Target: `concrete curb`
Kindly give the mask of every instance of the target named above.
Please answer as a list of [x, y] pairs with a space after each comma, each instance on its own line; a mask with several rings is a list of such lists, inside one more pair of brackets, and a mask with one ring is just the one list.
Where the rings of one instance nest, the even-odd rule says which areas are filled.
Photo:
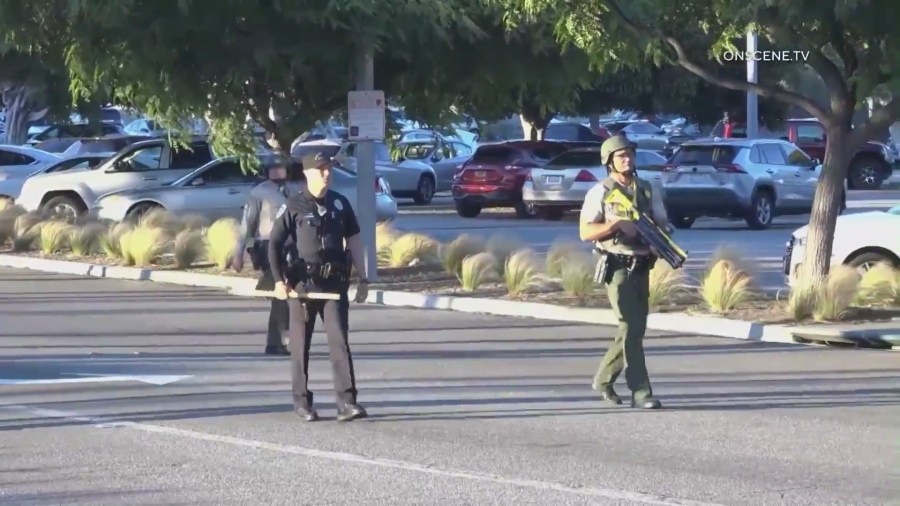
[[[471, 313], [544, 319], [548, 320], [605, 325], [618, 325], [618, 320], [611, 309], [565, 307], [549, 304], [483, 298], [461, 297], [371, 289], [366, 302], [385, 306], [448, 310]], [[0, 266], [91, 277], [166, 283], [178, 285], [224, 289], [237, 296], [254, 297], [260, 295], [256, 290], [257, 279], [178, 271], [167, 271], [128, 267], [110, 266], [68, 261], [0, 254]], [[852, 333], [809, 331], [805, 326], [769, 325], [752, 322], [684, 313], [651, 313], [648, 320], [648, 328], [652, 330], [775, 343], [846, 342], [854, 340]], [[857, 342], [873, 343], [877, 331], [865, 331]], [[895, 346], [900, 346], [900, 336], [893, 336]]]

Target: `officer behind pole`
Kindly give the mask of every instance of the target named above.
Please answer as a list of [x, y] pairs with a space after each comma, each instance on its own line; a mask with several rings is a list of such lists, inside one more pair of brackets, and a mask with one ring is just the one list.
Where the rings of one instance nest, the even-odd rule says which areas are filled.
[[639, 234], [634, 224], [617, 205], [605, 202], [607, 193], [617, 188], [628, 196], [639, 210], [650, 217], [661, 227], [667, 227], [667, 215], [661, 197], [646, 180], [637, 177], [635, 163], [635, 145], [619, 134], [608, 139], [601, 146], [601, 158], [609, 170], [609, 176], [587, 192], [581, 211], [579, 229], [581, 241], [594, 241], [599, 254], [596, 277], [597, 282], [605, 284], [611, 306], [619, 321], [618, 331], [614, 341], [601, 361], [592, 386], [605, 401], [615, 404], [623, 403], [613, 388], [615, 381], [624, 369], [627, 385], [632, 393], [632, 407], [659, 409], [661, 404], [653, 395], [645, 361], [643, 342], [649, 310], [649, 273], [657, 259]]
[[[277, 155], [274, 159], [264, 161], [263, 169], [266, 173], [267, 180], [253, 188], [244, 209], [240, 236], [232, 265], [237, 272], [243, 271], [245, 249], [248, 254], [255, 270], [261, 271], [261, 276], [257, 285], [257, 290], [270, 291], [274, 289], [275, 283], [268, 263], [268, 239], [278, 211], [287, 201], [290, 196], [299, 192], [302, 186], [300, 182], [290, 180], [289, 161]], [[290, 354], [283, 340], [283, 333], [288, 327], [288, 310], [286, 301], [273, 298], [271, 302], [265, 354], [286, 356]]]
[[[289, 346], [291, 351], [293, 396], [295, 413], [306, 421], [315, 421], [319, 417], [313, 406], [313, 393], [308, 390], [308, 372], [310, 344], [317, 315], [325, 325], [338, 408], [337, 420], [348, 421], [367, 416], [366, 411], [356, 403], [357, 394], [352, 358], [348, 340], [348, 294], [352, 262], [358, 276], [364, 276], [365, 269], [359, 224], [349, 201], [342, 195], [328, 188], [332, 159], [321, 154], [303, 156], [303, 172], [307, 185], [278, 212], [270, 238], [268, 254], [274, 277], [276, 297], [288, 300], [290, 318], [289, 329]], [[326, 292], [340, 294], [340, 300], [304, 299], [304, 292]], [[357, 281], [356, 302], [365, 302], [368, 292], [368, 281], [363, 277]], [[287, 298], [291, 289], [298, 294], [300, 298]]]

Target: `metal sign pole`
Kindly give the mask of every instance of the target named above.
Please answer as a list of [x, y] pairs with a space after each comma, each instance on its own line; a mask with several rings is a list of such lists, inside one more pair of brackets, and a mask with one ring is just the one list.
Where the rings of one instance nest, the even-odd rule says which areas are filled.
[[355, 153], [357, 176], [357, 192], [356, 213], [361, 229], [361, 236], [365, 252], [365, 274], [370, 283], [377, 280], [377, 253], [375, 236], [376, 222], [376, 207], [375, 186], [376, 182], [375, 149], [375, 141], [384, 140], [384, 111], [385, 105], [383, 92], [373, 90], [374, 86], [374, 64], [372, 54], [368, 52], [361, 55], [357, 66], [357, 91], [348, 93], [348, 112], [350, 140], [356, 143]]
[[[758, 95], [754, 92], [748, 90], [746, 100], [746, 132], [748, 138], [757, 138], [759, 134], [758, 121], [759, 117], [758, 106]], [[747, 82], [755, 84], [758, 83], [758, 65], [756, 58], [750, 57], [747, 62]], [[751, 31], [747, 35], [746, 47], [748, 55], [755, 55], [758, 48], [757, 41], [757, 34]]]

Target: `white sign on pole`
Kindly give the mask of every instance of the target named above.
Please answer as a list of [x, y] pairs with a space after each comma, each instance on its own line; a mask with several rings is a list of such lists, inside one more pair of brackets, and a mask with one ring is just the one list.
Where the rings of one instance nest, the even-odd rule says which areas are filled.
[[384, 140], [385, 134], [385, 104], [384, 91], [352, 91], [348, 93], [348, 104], [349, 140], [375, 141]]

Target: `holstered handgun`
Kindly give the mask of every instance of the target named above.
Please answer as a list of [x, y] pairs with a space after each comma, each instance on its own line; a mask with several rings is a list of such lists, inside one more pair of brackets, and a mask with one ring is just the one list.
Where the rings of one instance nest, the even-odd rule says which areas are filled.
[[597, 256], [597, 261], [594, 274], [594, 281], [598, 284], [605, 284], [608, 282], [608, 278], [611, 272], [609, 267], [610, 257], [607, 252], [600, 250], [595, 250], [595, 256]]
[[251, 246], [247, 248], [247, 252], [250, 258], [253, 269], [257, 271], [263, 271], [269, 269], [268, 254], [268, 240], [259, 240], [254, 242]]

